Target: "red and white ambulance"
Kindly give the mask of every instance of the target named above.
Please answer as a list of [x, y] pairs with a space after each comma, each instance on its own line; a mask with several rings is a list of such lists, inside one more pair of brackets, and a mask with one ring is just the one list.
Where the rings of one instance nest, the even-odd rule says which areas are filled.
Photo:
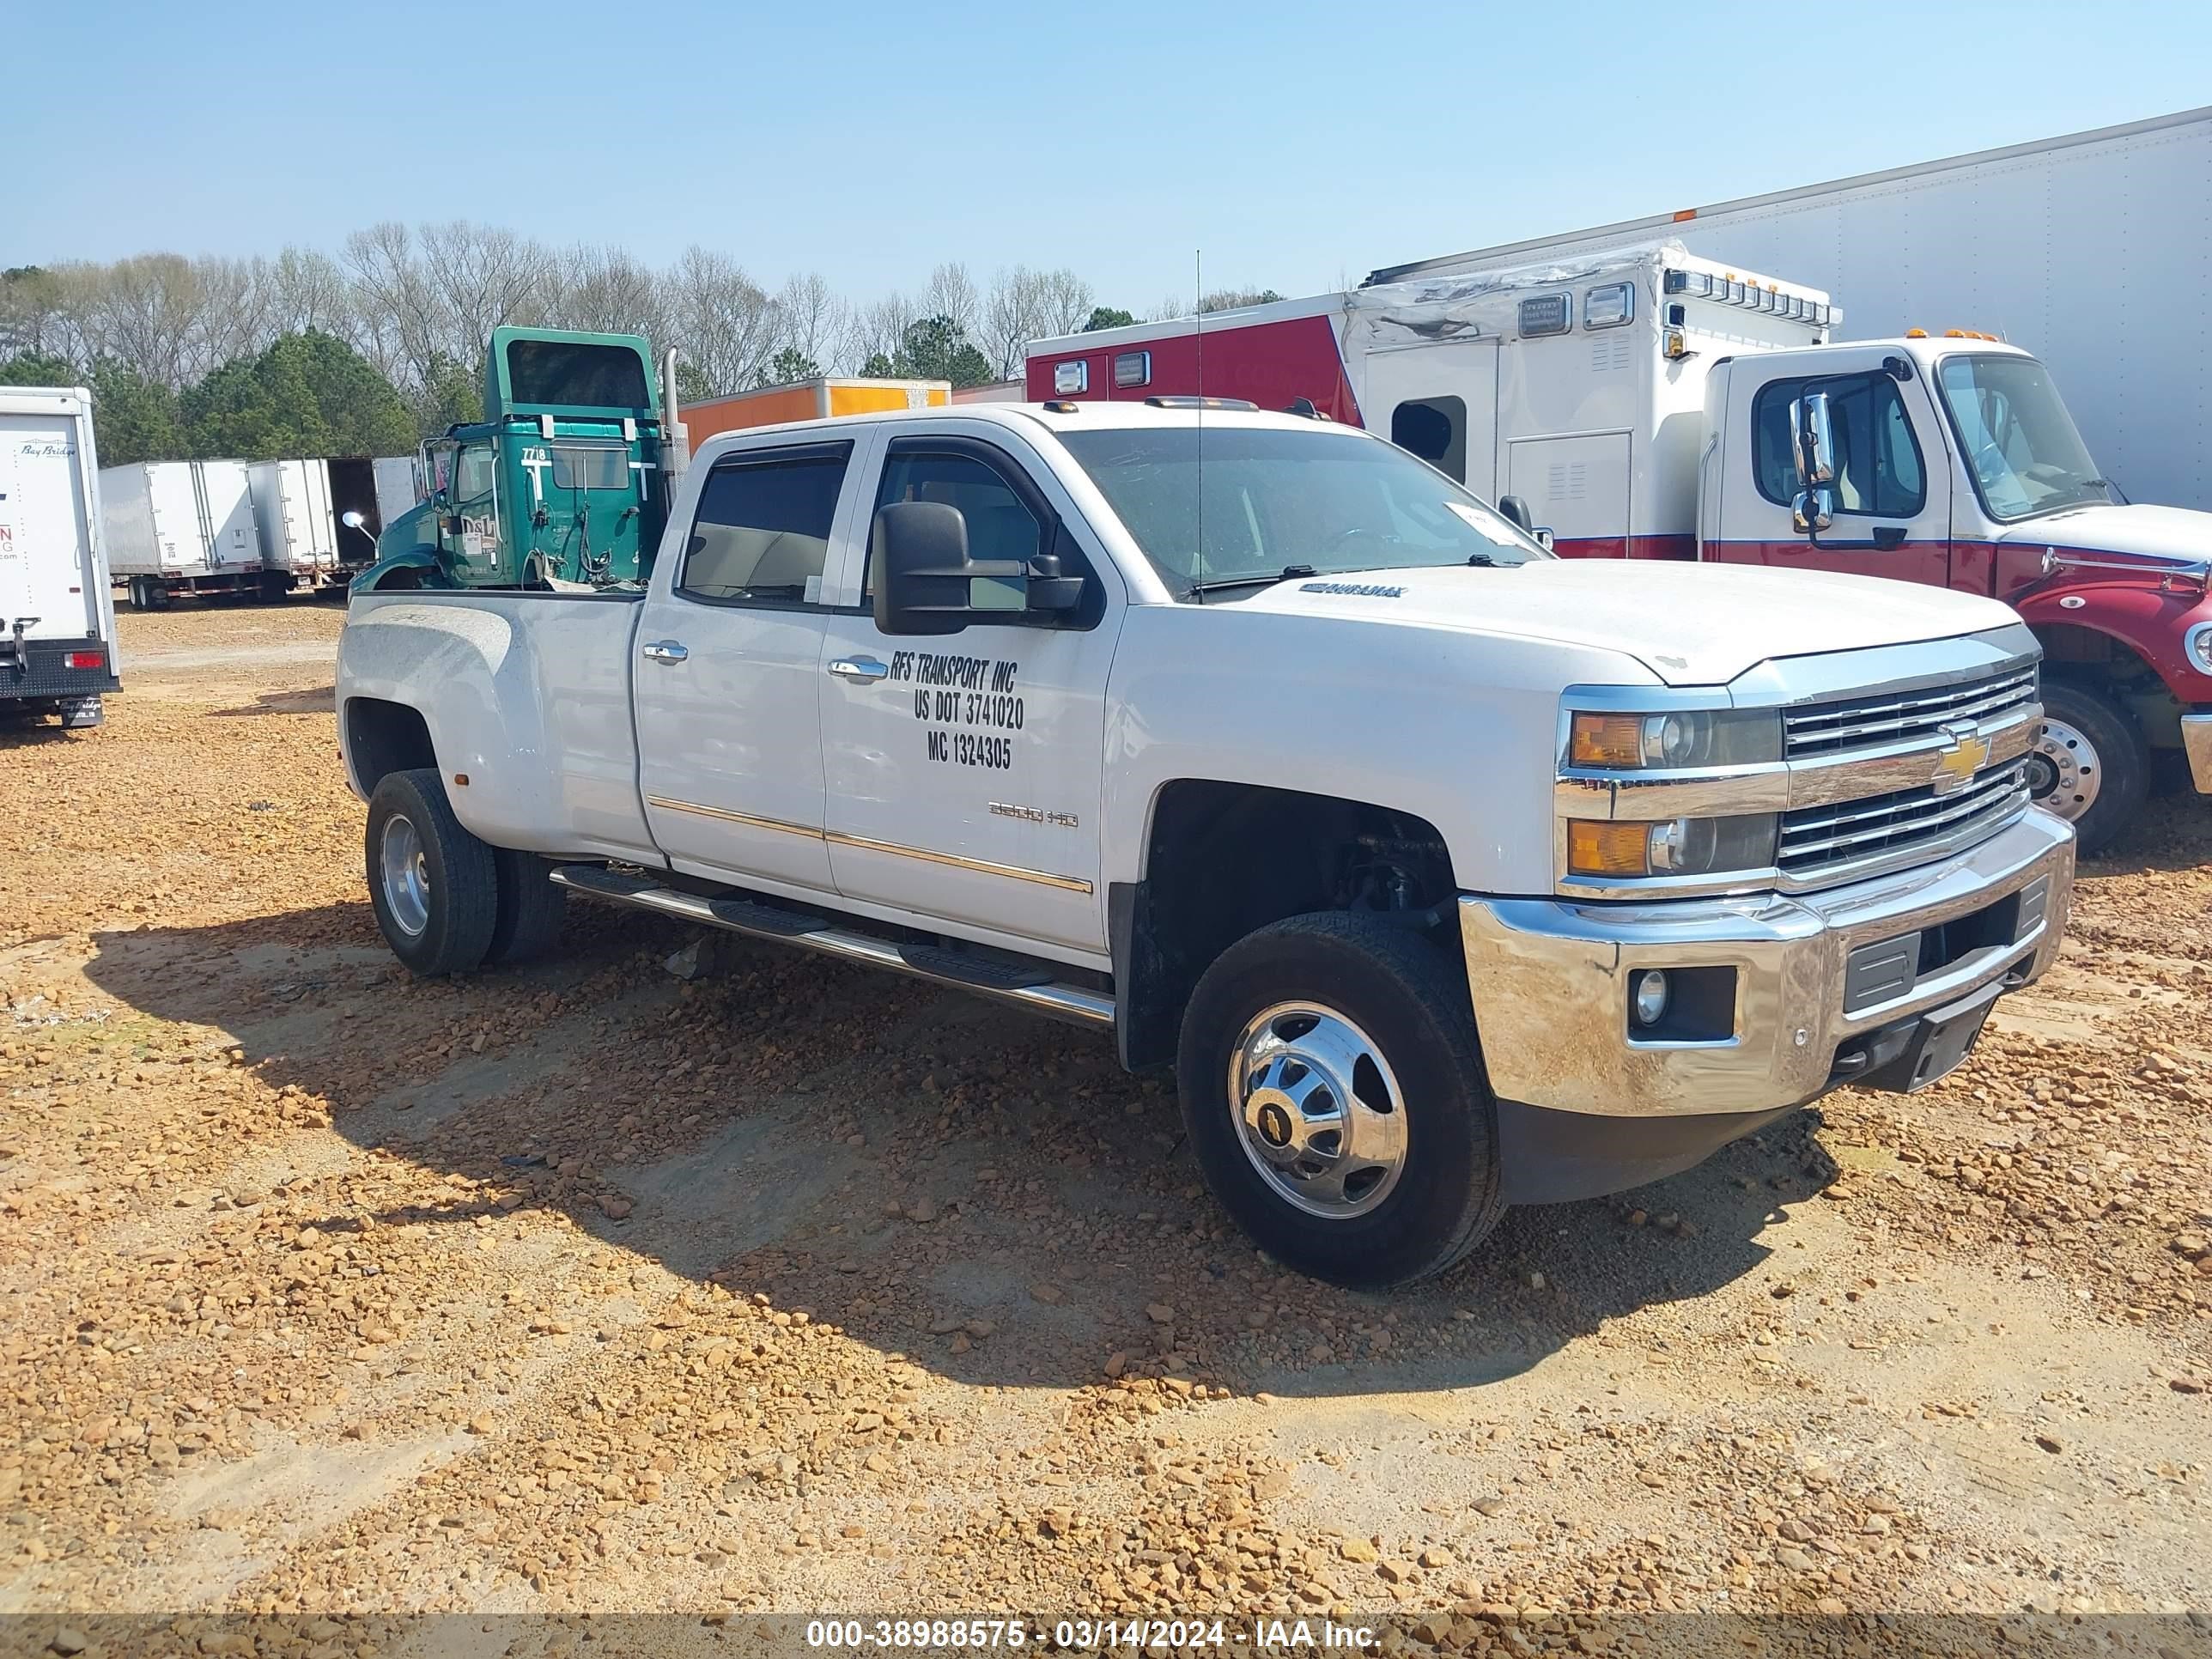
[[2212, 795], [2212, 514], [2126, 503], [2099, 472], [2043, 364], [2023, 349], [1966, 330], [1863, 342], [1838, 339], [1843, 313], [1825, 292], [1726, 267], [1666, 242], [1510, 268], [1468, 271], [1034, 343], [1026, 356], [1029, 397], [1043, 402], [1204, 395], [1358, 424], [1384, 434], [1540, 530], [1566, 556], [1699, 559], [1875, 574], [1996, 597], [2017, 609], [2044, 644], [2046, 725], [2030, 770], [2037, 799], [2074, 821], [2085, 853], [2109, 842], [2134, 817], [2148, 789], [2155, 750], [2179, 750], [2198, 793]]

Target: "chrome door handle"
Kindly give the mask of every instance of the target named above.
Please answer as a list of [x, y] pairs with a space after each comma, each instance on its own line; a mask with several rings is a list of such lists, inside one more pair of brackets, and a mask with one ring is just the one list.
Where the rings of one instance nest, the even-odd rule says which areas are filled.
[[665, 665], [678, 664], [688, 659], [688, 649], [681, 643], [672, 640], [647, 642], [642, 647], [642, 653], [647, 659]]
[[886, 665], [871, 657], [835, 659], [828, 665], [827, 672], [830, 674], [857, 684], [868, 684], [886, 678], [890, 671]]

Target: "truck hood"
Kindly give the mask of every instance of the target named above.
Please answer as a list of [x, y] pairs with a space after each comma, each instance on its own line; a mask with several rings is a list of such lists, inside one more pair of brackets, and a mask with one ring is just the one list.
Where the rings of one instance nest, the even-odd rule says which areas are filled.
[[1335, 615], [1362, 622], [1538, 638], [1618, 652], [1641, 661], [1664, 683], [1674, 685], [1723, 684], [1766, 659], [1958, 636], [2014, 623], [2016, 613], [1996, 601], [1899, 581], [1820, 572], [1665, 562], [1559, 559], [1504, 568], [1454, 567], [1382, 569], [1285, 581], [1237, 604], [1240, 610]]
[[2066, 509], [2004, 528], [1997, 538], [2003, 544], [2112, 554], [2154, 563], [2195, 563], [2212, 559], [2212, 514], [2168, 506], [2096, 503]]

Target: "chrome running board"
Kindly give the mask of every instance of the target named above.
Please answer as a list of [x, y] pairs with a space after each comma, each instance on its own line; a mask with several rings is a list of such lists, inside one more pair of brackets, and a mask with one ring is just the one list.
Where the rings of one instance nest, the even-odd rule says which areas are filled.
[[1111, 1028], [1115, 1021], [1115, 1001], [1110, 994], [1041, 977], [1038, 983], [1011, 983], [1023, 975], [996, 958], [981, 958], [966, 972], [954, 951], [898, 945], [823, 920], [741, 901], [689, 893], [654, 884], [650, 877], [625, 875], [592, 864], [556, 866], [549, 877], [556, 884], [592, 896], [674, 916], [751, 938], [796, 945], [833, 958], [860, 963], [976, 994], [1070, 1023]]

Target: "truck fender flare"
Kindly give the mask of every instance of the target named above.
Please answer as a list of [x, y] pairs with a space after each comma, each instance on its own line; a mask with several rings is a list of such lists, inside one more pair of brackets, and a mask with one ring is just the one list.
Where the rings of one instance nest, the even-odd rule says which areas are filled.
[[2148, 667], [2182, 704], [2212, 702], [2212, 676], [2194, 668], [2184, 659], [2183, 639], [2192, 622], [2212, 619], [2212, 598], [2133, 584], [2069, 584], [2018, 593], [2009, 601], [2046, 648], [2045, 673], [2062, 672], [2068, 662], [2086, 660], [2078, 652], [2056, 649], [2057, 641], [2069, 635], [2099, 641]]
[[[350, 594], [429, 587], [452, 589], [457, 586], [434, 551], [417, 546], [383, 556], [357, 574], [348, 586]], [[400, 572], [409, 573], [404, 579], [392, 580]]]

